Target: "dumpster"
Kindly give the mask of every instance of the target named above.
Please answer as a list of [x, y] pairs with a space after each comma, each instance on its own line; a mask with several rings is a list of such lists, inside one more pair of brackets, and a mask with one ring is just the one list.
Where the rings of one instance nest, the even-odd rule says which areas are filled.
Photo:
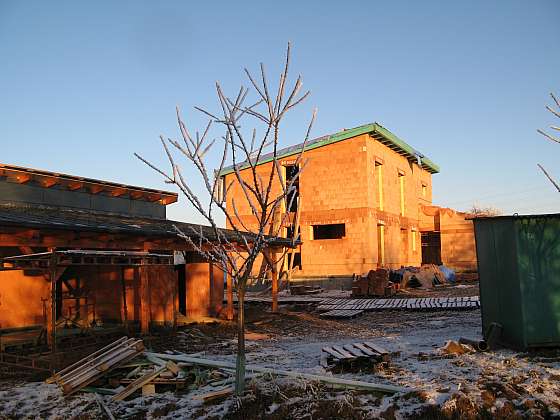
[[560, 346], [560, 214], [547, 214], [545, 215], [485, 217], [474, 218], [475, 235], [479, 274], [483, 332], [487, 332], [492, 322], [502, 325], [501, 345], [522, 350], [539, 347]]

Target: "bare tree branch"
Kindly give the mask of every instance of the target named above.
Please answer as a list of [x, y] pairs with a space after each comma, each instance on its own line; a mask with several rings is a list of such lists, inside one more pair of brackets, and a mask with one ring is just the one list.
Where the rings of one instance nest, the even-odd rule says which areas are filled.
[[549, 180], [560, 193], [560, 186], [548, 173], [541, 164], [537, 164], [537, 165]]
[[[238, 297], [238, 350], [236, 376], [236, 393], [242, 392], [244, 382], [244, 299], [246, 285], [259, 255], [270, 252], [277, 242], [290, 219], [289, 209], [294, 205], [296, 184], [306, 163], [302, 159], [316, 116], [314, 112], [307, 128], [302, 148], [295, 161], [298, 171], [288, 182], [284, 179], [278, 160], [281, 122], [286, 113], [301, 103], [309, 96], [309, 91], [299, 96], [303, 84], [301, 76], [297, 77], [291, 89], [288, 89], [288, 71], [290, 67], [291, 44], [288, 42], [284, 66], [279, 78], [276, 94], [272, 96], [264, 65], [260, 64], [258, 78], [253, 77], [248, 70], [244, 69], [252, 89], [241, 86], [234, 96], [228, 97], [224, 92], [219, 82], [214, 83], [219, 111], [210, 111], [200, 107], [194, 108], [210, 119], [201, 133], [189, 131], [177, 106], [176, 115], [182, 141], [160, 138], [170, 169], [164, 170], [135, 152], [136, 157], [164, 178], [165, 182], [176, 185], [192, 206], [203, 218], [209, 226], [205, 228], [193, 226], [183, 231], [176, 227], [177, 235], [186, 241], [189, 246], [210, 262], [218, 264], [235, 281]], [[187, 179], [178, 163], [179, 158], [185, 159], [202, 181], [204, 197], [196, 195], [192, 179]], [[227, 187], [222, 177], [227, 159], [232, 161], [231, 179]], [[261, 158], [270, 147], [273, 160], [269, 166], [260, 168]], [[229, 231], [218, 227], [215, 211], [224, 214]], [[286, 256], [285, 248], [280, 254], [280, 259], [266, 257], [269, 264], [275, 264]], [[213, 172], [209, 170], [209, 159], [216, 159], [219, 163]], [[213, 138], [210, 134], [215, 127], [222, 127], [222, 134]], [[245, 124], [260, 124], [249, 131], [245, 129]], [[230, 197], [234, 190], [239, 200]], [[251, 93], [257, 97], [248, 99]], [[292, 238], [294, 245], [298, 238]], [[250, 215], [241, 213], [247, 210]]]
[[[550, 112], [556, 117], [560, 118], [560, 101], [553, 93], [549, 93], [559, 110], [555, 110], [551, 107], [547, 105], [546, 109]], [[538, 166], [549, 180], [560, 193], [560, 188], [558, 183], [551, 177], [541, 164], [538, 164]], [[547, 133], [541, 129], [537, 129], [537, 132], [553, 142], [560, 143], [560, 138], [559, 138]], [[560, 131], [559, 127], [552, 125], [551, 124], [550, 128], [557, 131]]]

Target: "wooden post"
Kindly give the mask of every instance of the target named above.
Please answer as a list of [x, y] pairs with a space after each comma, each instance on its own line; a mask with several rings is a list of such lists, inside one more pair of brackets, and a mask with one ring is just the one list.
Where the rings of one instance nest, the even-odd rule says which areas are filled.
[[272, 312], [277, 312], [278, 310], [278, 272], [276, 268], [276, 264], [275, 262], [272, 271]]
[[171, 266], [168, 270], [169, 275], [173, 285], [173, 296], [172, 311], [173, 311], [172, 315], [173, 331], [175, 332], [177, 328], [177, 307], [178, 285], [178, 275], [176, 269], [175, 271], [175, 266]]
[[231, 321], [234, 317], [233, 296], [233, 283], [231, 275], [227, 272], [227, 269], [224, 269], [224, 275], [226, 276], [227, 296], [227, 319]]
[[127, 305], [126, 290], [125, 273], [125, 269], [123, 266], [121, 269], [121, 285], [122, 289], [123, 309], [123, 324], [126, 331], [127, 333], [128, 331], [128, 310]]
[[[297, 211], [294, 225], [293, 240], [299, 236], [300, 226], [300, 219], [301, 203], [298, 196], [297, 201]], [[288, 287], [290, 287], [292, 273], [295, 254], [293, 247], [288, 253], [290, 256], [289, 260], [288, 258], [287, 279]]]
[[278, 271], [277, 267], [278, 261], [276, 261], [276, 253], [272, 250], [266, 250], [263, 254], [264, 258], [266, 259], [268, 263], [271, 268], [272, 292], [272, 312], [278, 312]]
[[56, 248], [50, 249], [51, 254], [49, 264], [49, 274], [51, 297], [50, 296], [51, 304], [51, 310], [49, 326], [48, 337], [50, 338], [51, 350], [51, 362], [54, 370], [55, 362], [55, 356], [57, 348], [56, 343], [57, 300], [57, 263]]
[[143, 259], [139, 270], [140, 274], [140, 318], [141, 334], [148, 334], [149, 332], [150, 313], [149, 302], [149, 276], [148, 267], [146, 264], [145, 259]]
[[209, 274], [208, 279], [208, 304], [206, 310], [208, 316], [213, 316], [215, 315], [213, 311], [213, 305], [215, 298], [214, 281], [214, 277], [213, 266], [212, 262], [209, 262], [208, 265]]

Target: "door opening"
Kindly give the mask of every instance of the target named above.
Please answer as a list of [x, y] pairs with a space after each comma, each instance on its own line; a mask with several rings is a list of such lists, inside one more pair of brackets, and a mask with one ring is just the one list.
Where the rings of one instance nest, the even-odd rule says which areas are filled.
[[433, 264], [440, 265], [442, 264], [441, 257], [441, 236], [440, 232], [422, 232], [421, 235], [422, 260], [422, 264]]

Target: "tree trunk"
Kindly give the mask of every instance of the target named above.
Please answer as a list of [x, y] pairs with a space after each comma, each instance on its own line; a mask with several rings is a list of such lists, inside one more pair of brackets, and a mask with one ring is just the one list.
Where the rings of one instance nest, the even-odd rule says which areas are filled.
[[245, 288], [245, 284], [239, 284], [238, 295], [238, 344], [236, 366], [235, 395], [240, 396], [243, 394], [245, 385], [245, 367], [246, 363], [245, 354], [245, 343], [244, 306]]

